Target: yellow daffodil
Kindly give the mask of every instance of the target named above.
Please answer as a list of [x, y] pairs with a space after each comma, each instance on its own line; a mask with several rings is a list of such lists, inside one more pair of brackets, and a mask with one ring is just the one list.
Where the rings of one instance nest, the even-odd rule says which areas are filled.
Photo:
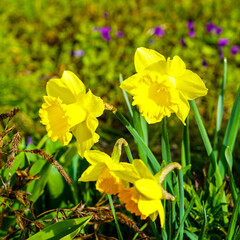
[[112, 171], [117, 170], [123, 170], [123, 168], [119, 163], [117, 159], [110, 156], [100, 151], [96, 150], [86, 150], [84, 156], [86, 159], [91, 165], [84, 171], [82, 175], [79, 179], [79, 181], [87, 182], [90, 181], [97, 181], [96, 184], [96, 188], [98, 191], [107, 193], [111, 195], [112, 194], [116, 194], [125, 186], [121, 179], [115, 175]]
[[120, 87], [133, 96], [133, 101], [132, 105], [137, 105], [141, 113], [149, 124], [160, 122], [163, 117], [172, 115], [170, 114], [174, 112], [185, 125], [185, 120], [189, 112], [190, 108], [189, 104], [187, 100], [192, 100], [198, 97], [206, 95], [208, 91], [204, 83], [198, 75], [187, 69], [185, 64], [180, 57], [176, 56], [171, 60], [169, 57], [166, 61], [164, 56], [153, 50], [141, 47], [136, 50], [134, 61], [136, 72], [136, 74], [123, 81]]
[[61, 79], [52, 79], [48, 81], [46, 86], [47, 96], [44, 96], [45, 103], [43, 103], [42, 107], [39, 111], [39, 115], [41, 119], [41, 123], [46, 126], [48, 134], [52, 141], [60, 140], [63, 145], [67, 145], [70, 141], [72, 137], [72, 133], [76, 137], [79, 156], [83, 157], [84, 151], [91, 148], [99, 139], [99, 135], [95, 131], [98, 125], [97, 117], [99, 117], [104, 112], [104, 103], [100, 98], [92, 94], [91, 89], [87, 92], [83, 83], [76, 75], [69, 71], [64, 71]]
[[142, 161], [134, 159], [132, 164], [123, 163], [124, 170], [118, 170], [112, 171], [119, 177], [124, 180], [133, 184], [133, 187], [129, 188], [122, 188], [119, 193], [119, 199], [124, 203], [127, 210], [134, 214], [140, 216], [142, 220], [149, 216], [154, 222], [159, 214], [162, 228], [165, 221], [165, 216], [164, 209], [162, 204], [161, 199], [167, 199], [174, 200], [174, 197], [162, 188], [161, 184], [165, 177], [169, 172], [175, 168], [181, 169], [181, 166], [177, 163], [172, 163], [163, 168], [161, 171], [154, 176]]

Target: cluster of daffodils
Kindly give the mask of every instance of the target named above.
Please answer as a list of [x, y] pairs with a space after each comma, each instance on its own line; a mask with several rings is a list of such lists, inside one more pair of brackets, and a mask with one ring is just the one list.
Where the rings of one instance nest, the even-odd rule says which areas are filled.
[[[82, 175], [78, 181], [96, 181], [96, 189], [107, 194], [118, 194], [120, 200], [124, 203], [127, 210], [144, 219], [148, 217], [155, 221], [158, 215], [160, 216], [161, 226], [163, 227], [165, 219], [164, 209], [161, 200], [166, 199], [174, 200], [175, 198], [169, 193], [164, 190], [161, 185], [166, 175], [175, 168], [181, 169], [181, 166], [177, 163], [169, 163], [166, 167], [162, 168], [160, 172], [155, 175], [153, 175], [143, 162], [142, 160], [138, 159], [133, 160], [132, 164], [125, 162], [119, 162], [119, 154], [113, 154], [110, 156], [98, 150], [87, 150], [84, 155], [87, 161], [91, 164]], [[115, 149], [118, 148], [119, 141], [116, 142]]]
[[[47, 94], [44, 98], [44, 102], [39, 112], [42, 124], [46, 126], [48, 137], [53, 141], [61, 141], [63, 145], [67, 145], [71, 140], [73, 135], [75, 136], [79, 155], [86, 158], [90, 165], [80, 178], [79, 181], [96, 181], [96, 189], [103, 193], [114, 194], [118, 194], [120, 199], [125, 205], [126, 209], [144, 219], [149, 217], [154, 221], [159, 214], [162, 226], [163, 226], [165, 217], [161, 199], [167, 199], [174, 200], [174, 197], [163, 189], [161, 185], [166, 175], [175, 168], [179, 169], [182, 167], [177, 163], [172, 163], [161, 169], [161, 171], [154, 176], [151, 172], [141, 160], [136, 159], [131, 163], [119, 162], [120, 154], [116, 154], [115, 150], [111, 157], [104, 153], [97, 150], [90, 150], [93, 145], [99, 140], [99, 135], [95, 132], [98, 125], [97, 117], [102, 116], [104, 109], [104, 103], [100, 98], [92, 94], [91, 90], [87, 91], [85, 86], [79, 78], [70, 71], [65, 71], [61, 79], [51, 79], [46, 86]], [[137, 105], [139, 110], [149, 124], [160, 122], [165, 116], [169, 117], [174, 112], [184, 124], [190, 109], [188, 101], [207, 94], [207, 89], [205, 85], [198, 75], [187, 69], [180, 57], [176, 56], [171, 60], [167, 59], [156, 51], [144, 48], [138, 48], [135, 54], [134, 63], [135, 61], [136, 74], [123, 81], [120, 87], [133, 96], [133, 100], [132, 105]], [[116, 145], [120, 145], [118, 141]]]

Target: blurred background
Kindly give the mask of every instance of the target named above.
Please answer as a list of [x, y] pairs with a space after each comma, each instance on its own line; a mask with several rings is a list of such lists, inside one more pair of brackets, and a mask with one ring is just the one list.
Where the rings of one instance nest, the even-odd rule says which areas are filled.
[[[225, 98], [225, 106], [223, 120], [223, 129], [225, 128], [239, 86], [240, 66], [240, 29], [239, 25], [240, 15], [239, 1], [230, 1], [197, 0], [193, 1], [183, 0], [171, 2], [167, 0], [127, 0], [110, 1], [104, 0], [99, 1], [89, 0], [20, 0], [14, 1], [0, 0], [0, 101], [1, 113], [11, 110], [15, 107], [19, 107], [20, 111], [15, 118], [14, 123], [26, 139], [30, 136], [35, 145], [46, 134], [45, 129], [39, 122], [38, 111], [43, 101], [46, 82], [52, 77], [61, 77], [64, 70], [73, 71], [95, 95], [100, 96], [103, 100], [127, 113], [121, 89], [119, 87], [119, 75], [123, 74], [123, 80], [135, 73], [133, 58], [136, 48], [143, 47], [155, 49], [166, 57], [172, 57], [177, 54], [183, 59], [189, 69], [197, 73], [204, 81], [209, 91], [207, 96], [196, 100], [211, 140], [214, 136], [218, 96], [220, 92], [224, 69], [223, 58], [226, 57], [228, 61], [228, 73]], [[119, 121], [114, 118], [111, 113], [105, 112], [100, 119], [100, 125], [98, 129], [101, 139], [96, 147], [111, 149], [116, 139], [123, 136], [128, 139], [128, 135]], [[178, 132], [183, 124], [174, 116], [168, 119], [169, 134], [174, 161], [179, 159], [180, 151], [179, 140], [182, 134]], [[160, 124], [149, 126], [150, 138], [150, 146], [155, 154], [160, 154], [160, 143], [159, 134], [161, 130]], [[204, 167], [206, 154], [201, 142], [191, 141], [192, 153], [203, 151], [203, 155], [196, 154], [199, 165]], [[190, 140], [199, 134], [197, 127], [193, 118], [190, 113]]]

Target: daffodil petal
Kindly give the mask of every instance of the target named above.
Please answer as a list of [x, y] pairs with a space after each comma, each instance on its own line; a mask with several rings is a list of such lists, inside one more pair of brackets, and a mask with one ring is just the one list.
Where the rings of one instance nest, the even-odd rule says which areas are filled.
[[180, 93], [179, 94], [178, 110], [176, 113], [177, 117], [181, 120], [184, 125], [185, 125], [185, 121], [187, 116], [188, 116], [190, 109], [189, 103], [188, 102], [184, 96]]
[[95, 133], [95, 131], [98, 125], [98, 121], [95, 117], [89, 116], [88, 116], [86, 121], [80, 123], [73, 128], [72, 131], [77, 140], [77, 146], [78, 152], [81, 157], [83, 157], [85, 151], [90, 149], [94, 144], [94, 143], [98, 142], [99, 138], [98, 134]]
[[104, 108], [104, 104], [101, 98], [96, 96], [92, 94], [91, 90], [89, 90], [85, 96], [84, 101], [85, 108], [86, 108], [88, 112], [92, 114], [93, 116], [98, 117], [102, 115], [105, 107]]
[[96, 164], [89, 166], [83, 173], [79, 179], [77, 180], [80, 181], [86, 182], [91, 181], [97, 181], [98, 177], [99, 177], [106, 167], [106, 165], [104, 164]]
[[134, 62], [136, 71], [137, 72], [143, 71], [145, 69], [149, 66], [159, 61], [166, 61], [164, 56], [160, 54], [154, 50], [145, 48], [143, 47], [141, 47], [136, 50], [134, 58]]
[[146, 198], [140, 195], [140, 197], [138, 203], [138, 208], [141, 213], [142, 214], [146, 216], [148, 216], [158, 210], [160, 202], [162, 201], [158, 199], [152, 200], [146, 199]]
[[186, 70], [184, 74], [181, 76], [175, 79], [176, 81], [176, 88], [180, 90], [188, 100], [192, 100], [196, 98], [201, 96], [205, 96], [207, 94], [208, 90], [205, 85], [201, 78], [195, 73], [189, 70]]
[[133, 183], [137, 180], [140, 179], [140, 176], [133, 165], [128, 163], [120, 163], [120, 164], [122, 168], [116, 168], [111, 170], [114, 174], [123, 180], [127, 182]]
[[62, 80], [68, 87], [75, 97], [76, 97], [82, 93], [84, 93], [86, 92], [85, 85], [83, 83], [73, 72], [69, 71], [64, 71], [63, 75], [62, 76]]
[[67, 105], [66, 110], [67, 113], [70, 118], [70, 124], [72, 127], [76, 125], [85, 120], [87, 116], [87, 112], [86, 111], [83, 107], [81, 103], [82, 102], [77, 102]]
[[134, 184], [136, 188], [141, 194], [142, 195], [147, 198], [150, 199], [154, 200], [155, 199], [160, 199], [162, 196], [162, 190], [161, 188], [155, 180], [150, 179], [146, 179], [142, 178], [144, 179], [137, 180]]
[[141, 178], [145, 178], [154, 180], [154, 177], [151, 172], [148, 168], [144, 163], [142, 160], [138, 159], [134, 159], [132, 165], [133, 163], [133, 165], [137, 171], [138, 173]]
[[171, 61], [170, 58], [167, 59], [166, 70], [169, 76], [173, 77], [174, 78], [180, 77], [181, 76], [185, 73], [186, 69], [186, 65], [185, 64], [179, 56], [174, 56], [174, 57]]
[[121, 88], [127, 92], [130, 93], [132, 89], [134, 89], [137, 84], [138, 86], [138, 83], [140, 76], [139, 74], [134, 74], [134, 75], [128, 78], [121, 83], [120, 88]]
[[67, 108], [66, 104], [63, 104], [61, 99], [53, 97], [47, 96], [44, 97], [45, 103], [42, 104], [42, 108], [39, 111], [39, 115], [41, 119], [41, 124], [46, 125], [46, 129], [48, 133], [48, 137], [53, 141], [57, 141], [59, 139], [62, 143], [63, 145], [67, 145], [71, 140], [72, 136], [73, 135], [69, 132], [71, 127], [70, 121], [70, 117], [67, 113]]
[[161, 224], [161, 228], [163, 228], [165, 221], [165, 215], [164, 208], [162, 204], [161, 199], [160, 202], [158, 206], [159, 207], [158, 210], [159, 215]]
[[108, 155], [105, 153], [98, 150], [86, 150], [84, 154], [84, 156], [86, 159], [90, 164], [105, 163], [107, 161], [112, 161], [112, 160], [109, 155]]
[[120, 178], [113, 176], [110, 172], [108, 168], [105, 168], [101, 175], [99, 177], [97, 182], [96, 183], [96, 189], [101, 192], [103, 193], [103, 192], [107, 193], [111, 195], [119, 193], [120, 190], [123, 189], [122, 183]]

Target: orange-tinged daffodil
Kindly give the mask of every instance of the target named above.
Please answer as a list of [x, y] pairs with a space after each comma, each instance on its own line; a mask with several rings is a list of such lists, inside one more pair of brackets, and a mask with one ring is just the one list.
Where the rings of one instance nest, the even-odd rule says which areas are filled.
[[114, 170], [123, 170], [123, 168], [117, 160], [102, 152], [98, 150], [86, 150], [84, 156], [87, 161], [91, 164], [83, 173], [79, 179], [79, 181], [85, 181], [83, 182], [93, 181], [97, 181], [96, 184], [96, 188], [98, 191], [107, 193], [111, 195], [112, 194], [117, 194], [122, 188], [127, 186], [121, 179], [114, 174]]
[[133, 187], [129, 188], [123, 188], [119, 193], [119, 199], [124, 203], [127, 210], [136, 215], [139, 215], [143, 220], [149, 216], [154, 222], [159, 214], [162, 228], [164, 226], [165, 218], [164, 208], [162, 204], [161, 199], [167, 199], [174, 200], [174, 197], [162, 188], [161, 184], [165, 177], [169, 172], [175, 168], [181, 169], [181, 166], [177, 163], [172, 163], [163, 168], [160, 172], [155, 175], [153, 175], [143, 162], [144, 161], [135, 159], [132, 164], [122, 164], [125, 170], [116, 170], [115, 174], [122, 179], [133, 184]]
[[133, 101], [132, 105], [137, 105], [141, 113], [149, 124], [160, 122], [163, 117], [172, 115], [170, 114], [174, 112], [185, 125], [185, 120], [189, 112], [190, 108], [188, 101], [207, 94], [207, 89], [204, 83], [198, 75], [187, 69], [185, 64], [180, 57], [176, 56], [171, 60], [169, 57], [166, 61], [164, 56], [153, 50], [141, 47], [136, 50], [134, 60], [135, 68], [137, 73], [123, 81], [120, 87], [129, 93], [133, 96]]
[[78, 154], [82, 157], [84, 156], [84, 151], [91, 148], [99, 139], [99, 135], [95, 131], [98, 125], [97, 117], [101, 116], [104, 110], [104, 103], [100, 98], [92, 94], [91, 89], [87, 92], [84, 84], [75, 74], [69, 71], [64, 71], [61, 79], [52, 79], [48, 81], [46, 86], [47, 96], [44, 96], [45, 103], [43, 103], [41, 108], [39, 111], [39, 115], [41, 119], [41, 123], [46, 126], [47, 132], [52, 141], [60, 140], [63, 145], [67, 145], [72, 139], [72, 134], [76, 137], [77, 141]]

